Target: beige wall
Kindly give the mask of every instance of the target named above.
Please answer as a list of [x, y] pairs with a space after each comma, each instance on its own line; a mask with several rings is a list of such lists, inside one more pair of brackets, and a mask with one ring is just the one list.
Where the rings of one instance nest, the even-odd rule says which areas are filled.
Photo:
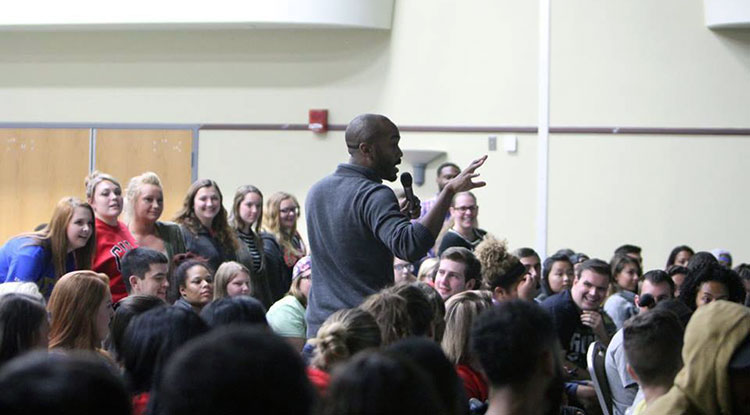
[[[392, 31], [318, 30], [79, 32], [4, 32], [0, 38], [0, 121], [49, 122], [258, 123], [305, 123], [309, 108], [329, 108], [330, 123], [343, 124], [360, 112], [382, 112], [401, 125], [536, 125], [537, 117], [538, 2], [526, 0], [396, 0]], [[701, 0], [570, 1], [552, 3], [551, 122], [553, 126], [749, 127], [747, 106], [750, 96], [750, 30], [715, 32], [705, 28]], [[607, 258], [621, 240], [643, 245], [647, 267], [661, 266], [671, 246], [688, 242], [698, 249], [731, 248], [738, 260], [750, 261], [750, 253], [741, 243], [749, 225], [740, 209], [750, 201], [743, 187], [740, 155], [750, 154], [749, 137], [551, 136], [550, 157], [549, 250], [568, 246]], [[339, 131], [319, 137], [307, 132], [202, 132], [200, 139], [199, 176], [217, 178], [228, 199], [237, 185], [254, 182], [268, 194], [283, 189], [303, 197], [309, 185], [346, 159]], [[478, 191], [481, 227], [509, 239], [511, 246], [534, 245], [536, 204], [536, 136], [520, 134], [518, 153], [493, 152], [482, 174], [491, 185]], [[462, 165], [487, 150], [487, 134], [403, 133], [403, 148], [446, 150], [448, 159]], [[423, 199], [434, 193], [434, 164], [427, 172], [428, 184], [416, 191]], [[624, 203], [614, 184], [628, 189]]]

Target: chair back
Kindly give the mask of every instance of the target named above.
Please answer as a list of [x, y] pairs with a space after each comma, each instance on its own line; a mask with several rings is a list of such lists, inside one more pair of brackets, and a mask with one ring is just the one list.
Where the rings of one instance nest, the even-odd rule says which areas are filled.
[[600, 341], [596, 341], [590, 344], [587, 353], [587, 365], [597, 396], [603, 415], [611, 415], [613, 406], [612, 396], [608, 382], [605, 367], [605, 360], [606, 348]]

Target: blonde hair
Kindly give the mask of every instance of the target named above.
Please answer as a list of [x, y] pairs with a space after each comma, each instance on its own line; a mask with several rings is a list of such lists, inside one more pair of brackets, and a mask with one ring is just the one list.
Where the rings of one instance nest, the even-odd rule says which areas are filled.
[[311, 344], [315, 346], [314, 356], [311, 365], [328, 372], [335, 364], [346, 360], [358, 352], [370, 348], [377, 348], [381, 346], [382, 340], [380, 328], [371, 314], [359, 308], [340, 310], [330, 315], [319, 329], [316, 337], [310, 340]]
[[492, 297], [490, 292], [486, 291], [470, 290], [472, 291], [465, 291], [450, 297], [446, 303], [446, 326], [441, 346], [447, 357], [454, 365], [465, 364], [469, 363], [470, 359], [469, 343], [470, 335], [470, 331], [474, 321], [481, 312], [492, 307]]
[[108, 174], [96, 170], [92, 172], [85, 178], [84, 182], [87, 201], [91, 201], [94, 195], [96, 187], [103, 181], [109, 181], [116, 185], [118, 188], [122, 189], [119, 181], [112, 176]]
[[200, 189], [212, 187], [216, 190], [219, 196], [219, 202], [220, 210], [213, 219], [210, 230], [214, 233], [219, 241], [225, 248], [229, 248], [233, 251], [239, 250], [239, 243], [233, 231], [229, 226], [227, 218], [227, 212], [223, 205], [223, 197], [219, 187], [215, 181], [208, 179], [202, 179], [194, 182], [190, 187], [183, 202], [183, 206], [174, 219], [175, 222], [186, 227], [192, 234], [197, 234], [202, 226], [195, 213], [194, 206], [194, 200], [197, 193]]
[[364, 302], [359, 307], [372, 314], [380, 327], [382, 333], [383, 345], [386, 346], [411, 335], [411, 321], [408, 311], [406, 299], [399, 295], [389, 288], [386, 288], [366, 298]]
[[99, 307], [109, 291], [109, 278], [104, 274], [91, 271], [74, 271], [62, 276], [53, 288], [47, 308], [51, 320], [49, 338], [49, 347], [71, 349], [95, 350], [101, 347], [101, 340], [97, 338], [96, 321], [96, 315]]
[[512, 268], [517, 267], [520, 262], [518, 258], [508, 253], [507, 242], [498, 240], [494, 236], [487, 234], [483, 240], [476, 248], [474, 253], [481, 265], [481, 277], [484, 288], [491, 291], [500, 286], [505, 288], [508, 284], [503, 279]]
[[23, 235], [33, 239], [32, 244], [45, 247], [50, 250], [51, 260], [55, 270], [55, 276], [59, 277], [67, 272], [67, 259], [69, 243], [67, 232], [67, 228], [74, 214], [76, 208], [80, 207], [88, 210], [92, 217], [91, 234], [86, 244], [72, 252], [75, 259], [75, 265], [77, 269], [90, 269], [96, 252], [96, 234], [94, 222], [94, 212], [89, 204], [73, 197], [64, 197], [56, 205], [49, 223], [40, 231]]
[[276, 192], [269, 197], [266, 201], [263, 216], [263, 229], [267, 232], [273, 234], [281, 247], [283, 252], [288, 253], [298, 259], [306, 255], [306, 249], [304, 243], [300, 237], [301, 249], [296, 248], [292, 242], [293, 237], [297, 234], [296, 221], [291, 230], [285, 230], [281, 229], [280, 220], [280, 205], [285, 200], [292, 200], [299, 210], [299, 204], [297, 200], [293, 195], [283, 192]]
[[435, 277], [436, 272], [438, 268], [439, 263], [439, 259], [430, 257], [427, 257], [422, 263], [419, 268], [417, 276], [417, 281], [422, 282], [426, 282], [428, 281], [433, 282]]
[[228, 297], [227, 287], [230, 282], [238, 273], [243, 272], [247, 274], [249, 279], [250, 293], [251, 296], [255, 296], [257, 292], [256, 288], [253, 284], [251, 274], [247, 267], [235, 261], [229, 261], [221, 264], [218, 268], [214, 275], [214, 295], [213, 299], [216, 300], [221, 298]]
[[307, 298], [301, 290], [301, 283], [303, 278], [300, 276], [296, 277], [298, 278], [294, 278], [290, 286], [290, 288], [287, 294], [293, 296], [302, 306], [306, 308], [307, 304]]
[[162, 185], [159, 177], [156, 173], [148, 171], [141, 174], [130, 179], [125, 195], [124, 202], [124, 211], [125, 223], [129, 223], [134, 219], [135, 211], [135, 204], [141, 193], [141, 189], [143, 185], [152, 185], [156, 186], [163, 191]]
[[236, 190], [231, 210], [229, 216], [229, 220], [230, 226], [236, 230], [241, 230], [245, 224], [239, 213], [239, 208], [246, 195], [250, 193], [255, 193], [261, 198], [261, 204], [258, 217], [255, 224], [249, 224], [256, 235], [260, 232], [261, 223], [263, 219], [263, 194], [258, 188], [252, 185], [243, 185]]

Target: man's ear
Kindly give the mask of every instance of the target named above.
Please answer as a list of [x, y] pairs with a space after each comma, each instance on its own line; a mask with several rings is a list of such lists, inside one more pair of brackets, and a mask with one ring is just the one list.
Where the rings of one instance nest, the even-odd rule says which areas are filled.
[[131, 275], [128, 279], [129, 282], [131, 287], [131, 291], [135, 286], [136, 288], [138, 281], [139, 280], [137, 276], [133, 275]]
[[493, 293], [493, 297], [496, 299], [504, 299], [506, 298], [508, 293], [507, 294], [506, 290], [499, 286], [494, 288]]
[[477, 284], [477, 279], [471, 279], [465, 283], [465, 289], [468, 290], [472, 290], [476, 289], [475, 287]]
[[637, 382], [640, 382], [640, 380], [638, 376], [629, 363], [626, 363], [626, 369], [631, 378]]

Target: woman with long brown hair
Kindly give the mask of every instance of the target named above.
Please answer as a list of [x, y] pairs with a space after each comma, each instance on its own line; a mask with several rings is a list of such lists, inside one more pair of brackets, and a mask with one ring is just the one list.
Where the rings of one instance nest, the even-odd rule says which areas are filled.
[[267, 273], [268, 283], [271, 291], [272, 301], [278, 301], [289, 289], [291, 284], [292, 270], [297, 261], [308, 253], [305, 244], [297, 229], [297, 222], [300, 212], [299, 203], [293, 195], [283, 192], [273, 193], [267, 200], [263, 218], [263, 245], [267, 262]]
[[229, 226], [226, 209], [222, 205], [223, 197], [218, 185], [215, 181], [208, 179], [203, 179], [195, 181], [188, 190], [181, 209], [174, 219], [180, 226], [187, 251], [206, 259], [211, 269], [216, 270], [225, 261], [238, 261], [246, 265], [251, 262], [248, 251], [238, 240], [233, 229]]
[[109, 333], [109, 324], [114, 313], [109, 285], [109, 278], [104, 274], [91, 271], [76, 271], [63, 275], [54, 288], [47, 307], [50, 318], [49, 349], [59, 348], [63, 349], [97, 351], [106, 355], [102, 348], [102, 342]]
[[78, 269], [91, 269], [96, 246], [96, 233], [94, 225], [94, 213], [90, 205], [76, 198], [66, 196], [57, 203], [49, 223], [38, 232], [23, 234], [13, 238], [0, 248], [0, 282], [26, 281], [36, 283], [42, 295], [46, 298], [50, 296], [56, 281], [65, 273]]

